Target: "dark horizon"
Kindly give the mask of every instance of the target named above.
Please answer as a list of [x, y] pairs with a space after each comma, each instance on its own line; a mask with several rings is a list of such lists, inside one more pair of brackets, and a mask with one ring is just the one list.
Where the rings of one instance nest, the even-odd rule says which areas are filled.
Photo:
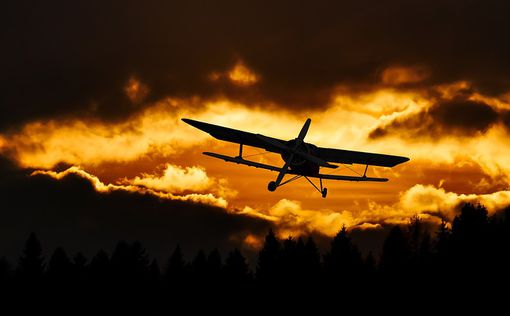
[[[12, 265], [4, 258], [0, 258], [0, 291], [15, 297], [28, 294], [44, 298], [46, 290], [53, 295], [68, 296], [75, 302], [92, 298], [79, 312], [91, 312], [101, 305], [102, 312], [109, 313], [119, 298], [123, 303], [116, 308], [127, 308], [126, 312], [166, 313], [182, 300], [209, 301], [227, 295], [245, 300], [247, 295], [256, 297], [260, 291], [275, 294], [291, 290], [298, 291], [310, 298], [319, 299], [321, 294], [330, 291], [333, 286], [342, 285], [332, 292], [347, 299], [356, 297], [359, 290], [365, 292], [365, 299], [381, 298], [410, 291], [417, 294], [424, 293], [436, 287], [436, 295], [447, 295], [451, 290], [462, 294], [465, 290], [463, 281], [470, 280], [480, 286], [491, 285], [509, 279], [508, 266], [510, 258], [510, 207], [504, 211], [505, 218], [489, 217], [486, 209], [483, 205], [464, 204], [450, 229], [445, 221], [436, 231], [429, 232], [425, 224], [417, 217], [412, 218], [406, 226], [395, 225], [385, 237], [382, 254], [376, 257], [372, 252], [363, 256], [344, 226], [330, 242], [329, 248], [321, 253], [312, 237], [278, 239], [271, 229], [265, 237], [264, 243], [257, 256], [255, 265], [250, 267], [242, 253], [236, 248], [230, 250], [226, 256], [222, 256], [216, 249], [209, 252], [201, 250], [190, 260], [185, 260], [181, 246], [175, 247], [164, 262], [152, 259], [140, 242], [119, 241], [111, 254], [100, 249], [93, 257], [87, 258], [81, 252], [71, 256], [60, 246], [48, 257], [43, 256], [41, 243], [34, 233], [30, 235], [16, 265]], [[126, 303], [126, 297], [136, 298], [137, 303]], [[379, 292], [385, 288], [396, 292], [390, 293]], [[446, 279], [448, 286], [441, 287]], [[65, 294], [70, 290], [72, 295]]]

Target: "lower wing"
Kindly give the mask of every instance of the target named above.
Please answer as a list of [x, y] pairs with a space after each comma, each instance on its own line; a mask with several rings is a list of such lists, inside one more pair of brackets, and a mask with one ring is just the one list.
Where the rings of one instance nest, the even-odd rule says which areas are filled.
[[[278, 172], [279, 172], [283, 169], [278, 167], [260, 163], [244, 159], [240, 157], [233, 157], [210, 152], [205, 152], [202, 154], [212, 157], [223, 160], [227, 162], [230, 162], [268, 170]], [[362, 176], [354, 176], [336, 175], [320, 174], [315, 175], [307, 176], [308, 177], [333, 180], [354, 181], [361, 181], [382, 182], [386, 182], [389, 180], [386, 178], [378, 178]], [[287, 174], [302, 175], [302, 174], [294, 172], [288, 169]]]

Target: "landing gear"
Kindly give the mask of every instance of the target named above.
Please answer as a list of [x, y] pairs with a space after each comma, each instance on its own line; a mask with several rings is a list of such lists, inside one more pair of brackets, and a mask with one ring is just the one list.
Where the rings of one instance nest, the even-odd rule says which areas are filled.
[[303, 177], [321, 194], [323, 198], [326, 198], [328, 192], [327, 188], [323, 187], [322, 184], [322, 178], [319, 178], [320, 182], [320, 188], [311, 181], [307, 176], [301, 175], [297, 175], [293, 177], [292, 178], [282, 182], [278, 185], [276, 181], [273, 181], [269, 182], [267, 187], [269, 191], [273, 192], [274, 191], [280, 186], [284, 186], [283, 185]]
[[272, 192], [276, 190], [277, 186], [275, 181], [272, 181], [268, 183], [268, 190]]

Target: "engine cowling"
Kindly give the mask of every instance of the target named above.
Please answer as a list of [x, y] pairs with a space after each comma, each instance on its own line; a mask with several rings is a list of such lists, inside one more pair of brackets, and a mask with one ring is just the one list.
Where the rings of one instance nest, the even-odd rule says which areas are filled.
[[[294, 155], [294, 156], [290, 165], [290, 169], [301, 174], [306, 175], [314, 175], [319, 173], [320, 166], [317, 164], [308, 160], [304, 157], [299, 155]], [[293, 139], [286, 142], [286, 147], [294, 148], [298, 151], [313, 155], [315, 151], [316, 146], [314, 145], [303, 142], [301, 143], [295, 148], [297, 140]], [[284, 152], [280, 155], [286, 163], [290, 157], [291, 153], [289, 152]]]

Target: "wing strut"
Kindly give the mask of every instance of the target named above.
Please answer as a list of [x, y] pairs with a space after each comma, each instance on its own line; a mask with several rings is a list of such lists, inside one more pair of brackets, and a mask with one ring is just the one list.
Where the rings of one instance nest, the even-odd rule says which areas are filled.
[[365, 168], [364, 173], [362, 177], [366, 177], [367, 170], [369, 165], [367, 164]]
[[327, 188], [323, 188], [322, 179], [323, 178], [319, 178], [320, 182], [320, 189], [306, 176], [304, 176], [309, 183], [321, 194], [324, 199], [327, 195]]
[[243, 157], [242, 158], [243, 149], [243, 145], [244, 144], [240, 143], [239, 152], [239, 154], [237, 158], [238, 158], [242, 159]]

